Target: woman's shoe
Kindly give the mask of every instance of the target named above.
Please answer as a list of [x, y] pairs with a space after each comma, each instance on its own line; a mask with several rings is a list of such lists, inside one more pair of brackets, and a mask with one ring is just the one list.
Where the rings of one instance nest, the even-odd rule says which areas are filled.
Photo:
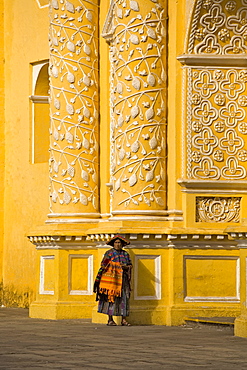
[[109, 320], [107, 324], [107, 326], [117, 326], [117, 325], [113, 320]]
[[125, 320], [124, 319], [121, 323], [122, 326], [130, 326], [132, 325]]

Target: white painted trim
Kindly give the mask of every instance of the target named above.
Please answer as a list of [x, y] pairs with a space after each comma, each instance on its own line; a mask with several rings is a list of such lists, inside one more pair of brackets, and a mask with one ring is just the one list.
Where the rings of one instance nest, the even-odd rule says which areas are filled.
[[42, 96], [36, 95], [32, 95], [28, 98], [34, 103], [43, 104], [49, 104], [49, 96]]
[[[240, 301], [240, 258], [236, 256], [184, 256], [184, 291], [185, 293], [184, 302], [220, 302], [239, 303]], [[186, 270], [186, 260], [190, 260], [188, 259], [201, 260], [235, 260], [236, 262], [236, 296], [224, 296], [226, 297], [220, 296], [208, 296], [204, 297], [198, 296], [187, 296], [187, 291]]]
[[[161, 256], [159, 255], [136, 255], [135, 258], [134, 279], [134, 299], [137, 300], [160, 300], [161, 298]], [[154, 259], [155, 261], [155, 277], [154, 275], [155, 281], [155, 290], [156, 294], [153, 296], [138, 296], [138, 290], [137, 292], [138, 282], [138, 260], [140, 259]]]
[[82, 217], [95, 218], [100, 217], [100, 213], [51, 213], [47, 215], [47, 216], [51, 218], [58, 217], [70, 217], [68, 218], [75, 217]]
[[[80, 254], [70, 254], [69, 257], [68, 276], [68, 289], [69, 295], [92, 295], [93, 293], [93, 255], [89, 254], [88, 255]], [[88, 260], [88, 267], [87, 286], [87, 290], [72, 290], [71, 287], [71, 277], [72, 269], [71, 271], [72, 259], [79, 258]]]
[[51, 255], [47, 256], [41, 256], [40, 259], [40, 273], [39, 290], [39, 294], [50, 295], [54, 295], [54, 290], [51, 291], [45, 290], [44, 286], [45, 282], [44, 280], [45, 276], [45, 260], [54, 260], [55, 258], [55, 256], [54, 255]]
[[119, 215], [123, 214], [130, 215], [145, 215], [156, 216], [167, 215], [167, 211], [166, 210], [162, 211], [164, 210], [123, 210], [119, 211], [112, 211], [112, 214], [115, 215]]
[[193, 55], [189, 54], [185, 54], [178, 56], [177, 59], [181, 64], [188, 66], [193, 66], [197, 67], [202, 66], [206, 67], [210, 66], [213, 67], [217, 66], [224, 67], [246, 67], [247, 59], [246, 54], [232, 55], [234, 54], [228, 55], [212, 55], [214, 54], [207, 55], [201, 55], [197, 54]]

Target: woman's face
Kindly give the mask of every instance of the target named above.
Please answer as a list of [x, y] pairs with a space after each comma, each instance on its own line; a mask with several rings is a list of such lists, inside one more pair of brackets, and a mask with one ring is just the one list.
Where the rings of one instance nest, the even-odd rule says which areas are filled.
[[122, 248], [122, 243], [120, 239], [116, 239], [114, 242], [114, 249], [119, 250], [123, 249]]

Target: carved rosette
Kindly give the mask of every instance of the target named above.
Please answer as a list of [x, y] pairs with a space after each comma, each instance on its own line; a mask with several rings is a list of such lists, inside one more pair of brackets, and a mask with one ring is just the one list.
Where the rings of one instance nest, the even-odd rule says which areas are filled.
[[[231, 1], [227, 0], [197, 0], [195, 4], [188, 41], [187, 49], [192, 61], [195, 57], [194, 66], [186, 68], [187, 80], [187, 175], [189, 179], [212, 180], [246, 180], [247, 172], [247, 147], [246, 143], [247, 127], [247, 71], [246, 64], [243, 60], [247, 53], [247, 0], [241, 0]], [[209, 55], [213, 59], [206, 59]]]
[[98, 0], [85, 1], [81, 0], [50, 0], [50, 114], [51, 118], [50, 131], [50, 208], [51, 214], [80, 214], [84, 217], [97, 217], [99, 205], [98, 168], [99, 157], [98, 142]]
[[[140, 214], [161, 215], [166, 208], [166, 41], [166, 2], [149, 0], [119, 0], [112, 3], [107, 26], [112, 32], [110, 52], [111, 58], [111, 142], [112, 146], [111, 163], [111, 177], [113, 185], [112, 200], [112, 214]], [[106, 28], [105, 37], [109, 36]]]
[[240, 222], [240, 205], [241, 197], [196, 197], [196, 221], [199, 222]]

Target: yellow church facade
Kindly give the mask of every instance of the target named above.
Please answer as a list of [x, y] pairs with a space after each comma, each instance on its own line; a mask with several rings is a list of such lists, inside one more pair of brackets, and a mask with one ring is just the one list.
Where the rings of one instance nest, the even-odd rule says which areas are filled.
[[0, 137], [1, 182], [0, 247], [1, 301], [2, 306], [29, 307], [30, 317], [48, 319], [90, 318], [95, 322], [104, 322], [105, 317], [97, 313], [93, 283], [103, 255], [107, 248], [106, 243], [116, 232], [123, 235], [132, 242], [127, 249], [133, 262], [133, 274], [130, 322], [134, 324], [182, 325], [187, 317], [235, 317], [235, 335], [247, 337], [246, 294], [247, 224], [247, 0], [241, 0], [24, 0], [0, 0], [1, 31], [0, 66], [1, 116]]

